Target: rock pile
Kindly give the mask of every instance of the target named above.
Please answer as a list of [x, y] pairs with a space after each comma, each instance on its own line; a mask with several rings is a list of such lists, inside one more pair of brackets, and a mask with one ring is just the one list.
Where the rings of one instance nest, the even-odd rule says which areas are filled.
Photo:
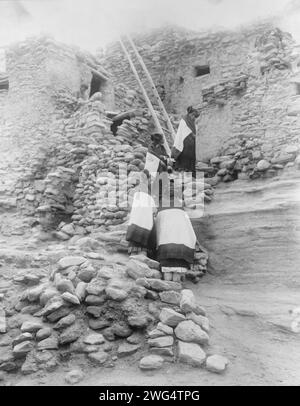
[[[17, 203], [22, 212], [39, 217], [42, 223], [51, 227], [56, 226], [63, 220], [72, 220], [75, 228], [75, 233], [89, 232], [96, 227], [121, 224], [125, 221], [129, 210], [125, 197], [126, 193], [136, 185], [137, 181], [134, 177], [127, 183], [126, 177], [131, 173], [140, 172], [143, 168], [147, 149], [141, 146], [140, 131], [147, 130], [149, 126], [149, 120], [143, 117], [123, 123], [120, 133], [124, 135], [114, 136], [110, 130], [111, 121], [106, 118], [104, 107], [101, 101], [101, 94], [96, 94], [68, 119], [64, 125], [56, 130], [57, 144], [49, 149], [41, 151], [28, 170], [16, 185]], [[69, 234], [62, 231], [57, 236], [62, 239], [67, 239]]]
[[203, 171], [206, 177], [205, 181], [214, 186], [220, 182], [229, 182], [238, 179], [249, 180], [247, 179], [267, 178], [280, 175], [283, 171], [293, 167], [299, 169], [298, 163], [299, 159], [298, 153], [300, 148], [298, 144], [293, 144], [285, 146], [285, 148], [276, 154], [270, 155], [267, 151], [266, 153], [260, 148], [262, 143], [259, 140], [255, 141], [241, 141], [240, 146], [231, 153], [224, 156], [218, 156], [211, 159], [209, 163], [198, 162], [198, 169]]
[[[9, 298], [7, 306], [1, 307], [0, 320], [1, 333], [0, 344], [1, 349], [0, 364], [0, 370], [8, 372], [21, 368], [22, 373], [30, 373], [41, 369], [52, 370], [61, 360], [62, 355], [70, 357], [72, 353], [81, 354], [86, 354], [89, 360], [97, 364], [111, 364], [113, 353], [117, 353], [119, 357], [131, 354], [139, 349], [137, 341], [139, 331], [143, 332], [154, 319], [147, 309], [147, 301], [144, 300], [147, 290], [134, 283], [132, 279], [128, 279], [117, 266], [99, 266], [99, 254], [97, 259], [88, 259], [98, 256], [90, 253], [85, 256], [68, 256], [60, 259], [51, 274], [50, 279], [39, 272], [34, 273], [31, 278], [29, 272], [22, 272], [15, 278], [15, 282], [21, 287], [21, 294], [15, 298]], [[118, 347], [114, 342], [128, 337], [128, 342]]]
[[173, 302], [175, 308], [163, 308], [158, 316], [160, 320], [155, 329], [151, 330], [148, 335], [148, 344], [151, 354], [142, 358], [139, 365], [142, 370], [160, 369], [165, 361], [185, 363], [195, 367], [201, 367], [206, 365], [207, 370], [217, 373], [224, 372], [228, 364], [227, 358], [216, 355], [207, 357], [204, 350], [209, 344], [209, 334], [210, 325], [204, 309], [197, 304], [192, 291], [184, 289], [178, 296], [176, 303]]
[[102, 143], [102, 154], [98, 156], [92, 157], [83, 162], [82, 169], [74, 196], [74, 205], [75, 209], [72, 217], [73, 223], [85, 227], [89, 232], [94, 227], [96, 227], [122, 224], [126, 219], [129, 211], [127, 195], [133, 187], [137, 185], [138, 179], [134, 174], [141, 171], [144, 166], [145, 157], [147, 149], [143, 147], [134, 147], [125, 143], [121, 137], [114, 137], [110, 134], [106, 139], [103, 136]]
[[[149, 330], [150, 359], [141, 362], [142, 369], [152, 369], [154, 364], [158, 367], [162, 362], [160, 357], [174, 358], [176, 352], [173, 348], [177, 340], [188, 342], [185, 331], [199, 343], [208, 343], [208, 337], [199, 328], [208, 330], [209, 326], [204, 310], [195, 303], [191, 291], [181, 291], [182, 287], [181, 283], [164, 281], [159, 270], [159, 263], [142, 255], [131, 256], [127, 261], [116, 260], [104, 249], [110, 246], [114, 253], [118, 246], [122, 246], [121, 233], [94, 233], [94, 238], [75, 236], [69, 242], [69, 255], [50, 256], [52, 262], [50, 276], [48, 270], [39, 267], [21, 271], [15, 276], [13, 290], [4, 291], [0, 313], [0, 371], [13, 372], [20, 369], [24, 375], [41, 370], [52, 371], [61, 363], [72, 357], [84, 356], [94, 365], [113, 366], [116, 359], [135, 354], [140, 358], [145, 346], [145, 335]], [[110, 240], [114, 240], [114, 247], [110, 245]], [[72, 376], [67, 379], [74, 382]]]

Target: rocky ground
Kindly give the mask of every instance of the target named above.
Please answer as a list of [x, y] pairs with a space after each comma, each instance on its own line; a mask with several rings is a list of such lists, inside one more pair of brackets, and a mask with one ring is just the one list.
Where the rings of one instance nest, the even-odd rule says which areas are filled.
[[201, 303], [206, 307], [211, 323], [211, 334], [210, 351], [224, 354], [231, 362], [225, 374], [211, 374], [203, 368], [193, 368], [187, 365], [166, 363], [162, 369], [157, 371], [141, 372], [138, 367], [138, 357], [134, 356], [120, 360], [114, 368], [108, 369], [91, 367], [84, 361], [67, 364], [51, 373], [42, 372], [29, 376], [24, 376], [20, 374], [9, 379], [12, 384], [21, 385], [67, 385], [65, 378], [69, 371], [79, 368], [83, 373], [82, 385], [155, 385], [299, 385], [300, 353], [299, 335], [292, 333], [289, 328], [292, 320], [289, 310], [299, 305], [299, 295], [296, 290], [272, 288], [271, 292], [263, 289], [226, 285], [226, 278], [218, 282], [215, 277], [207, 276], [202, 283], [193, 288], [194, 292], [201, 297]]
[[[194, 222], [197, 233], [210, 254], [208, 272], [197, 285], [186, 281], [183, 286], [167, 285], [160, 279], [156, 262], [135, 258], [135, 262], [129, 261], [122, 238], [123, 230], [86, 237], [77, 237], [65, 242], [54, 240], [42, 241], [38, 239], [38, 229], [20, 233], [20, 219], [15, 212], [6, 212], [1, 216], [0, 287], [1, 328], [0, 343], [1, 385], [148, 385], [299, 385], [300, 355], [299, 335], [291, 328], [296, 316], [291, 312], [299, 306], [299, 277], [297, 273], [297, 221], [296, 211], [299, 199], [298, 176], [282, 179], [274, 179], [268, 183], [233, 184], [232, 188], [216, 189], [217, 199], [209, 207], [205, 218]], [[12, 232], [15, 223], [19, 232]], [[11, 226], [9, 233], [5, 223]]]

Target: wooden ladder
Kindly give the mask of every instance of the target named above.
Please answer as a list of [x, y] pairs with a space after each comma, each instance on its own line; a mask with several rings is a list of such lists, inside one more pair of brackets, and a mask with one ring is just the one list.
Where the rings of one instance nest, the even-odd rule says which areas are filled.
[[173, 142], [175, 138], [175, 131], [172, 124], [168, 114], [166, 110], [158, 92], [151, 76], [143, 60], [130, 36], [126, 34], [126, 38], [132, 48], [137, 59], [140, 64], [152, 91], [156, 102], [158, 107], [158, 111], [156, 111], [150, 99], [144, 86], [136, 69], [133, 61], [130, 55], [122, 38], [120, 36], [119, 41], [124, 53], [128, 60], [129, 64], [138, 83], [145, 99], [147, 105], [154, 121], [155, 126], [157, 131], [163, 135], [165, 150], [170, 157], [171, 151], [167, 139], [166, 135], [167, 133]]

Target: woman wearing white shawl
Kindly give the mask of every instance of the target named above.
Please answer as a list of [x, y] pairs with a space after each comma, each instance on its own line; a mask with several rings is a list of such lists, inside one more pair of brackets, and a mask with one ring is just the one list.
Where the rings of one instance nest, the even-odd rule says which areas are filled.
[[193, 176], [195, 175], [196, 155], [196, 132], [195, 121], [198, 116], [199, 118], [199, 112], [191, 106], [187, 110], [187, 114], [181, 119], [176, 135], [174, 144], [172, 152], [172, 156], [176, 161], [175, 165], [175, 169], [179, 171], [192, 172]]
[[160, 202], [156, 219], [157, 260], [160, 262], [162, 271], [165, 279], [180, 282], [181, 277], [187, 272], [194, 260], [196, 241], [196, 236], [189, 217], [183, 208], [183, 203], [180, 195], [181, 185], [176, 185], [175, 179], [170, 176], [169, 183], [165, 182], [161, 190]]
[[128, 254], [136, 254], [142, 251], [155, 250], [155, 237], [154, 222], [153, 218], [156, 207], [153, 197], [151, 195], [151, 186], [155, 180], [157, 174], [166, 170], [167, 170], [168, 158], [167, 154], [163, 145], [163, 138], [161, 134], [155, 133], [151, 135], [152, 143], [149, 148], [147, 153], [144, 171], [144, 183], [135, 194], [134, 196], [127, 230], [126, 239], [129, 243]]

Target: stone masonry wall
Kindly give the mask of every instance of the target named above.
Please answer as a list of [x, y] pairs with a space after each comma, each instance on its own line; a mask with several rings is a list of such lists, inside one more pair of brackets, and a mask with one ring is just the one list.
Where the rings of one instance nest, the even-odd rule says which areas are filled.
[[[43, 38], [33, 38], [6, 49], [6, 63], [9, 80], [9, 91], [1, 91], [0, 102], [0, 140], [1, 144], [0, 155], [0, 182], [2, 203], [6, 204], [8, 196], [17, 198], [17, 206], [25, 213], [31, 215], [39, 205], [39, 201], [44, 188], [41, 184], [49, 170], [55, 149], [60, 142], [65, 127], [71, 115], [80, 108], [89, 93], [93, 71], [106, 74], [96, 58], [76, 48], [68, 47], [47, 37]], [[109, 78], [103, 85], [103, 97], [109, 107], [113, 107], [113, 91]], [[81, 92], [83, 85], [86, 90], [86, 95]]]
[[[194, 105], [201, 109], [201, 115], [197, 123], [197, 157], [201, 163], [199, 168], [206, 168], [206, 176], [212, 177], [221, 170], [217, 180], [234, 180], [239, 176], [246, 179], [263, 175], [274, 176], [283, 169], [286, 164], [292, 165], [298, 152], [299, 136], [299, 116], [292, 111], [291, 103], [298, 97], [296, 85], [291, 82], [293, 75], [293, 54], [294, 43], [290, 34], [284, 33], [268, 22], [239, 31], [204, 34], [191, 32], [171, 27], [133, 38], [159, 90], [164, 86], [162, 97], [169, 112], [178, 116], [184, 113], [187, 105]], [[133, 86], [135, 80], [117, 43], [107, 49], [106, 65], [114, 75], [114, 80]], [[196, 67], [208, 66], [211, 73], [196, 77]], [[235, 160], [223, 168], [212, 163], [224, 156], [226, 161]]]
[[[70, 115], [70, 111], [74, 111], [80, 103], [80, 86], [91, 81], [91, 68], [103, 69], [80, 51], [57, 43], [49, 38], [34, 38], [17, 44], [7, 49], [6, 54], [7, 73], [9, 77], [9, 91], [1, 95], [0, 104], [1, 117], [0, 122], [0, 141], [2, 147], [0, 153], [1, 168], [7, 169], [7, 173], [1, 179], [2, 183], [13, 184], [13, 180], [17, 180], [24, 170], [29, 167], [33, 158], [38, 156], [41, 149], [45, 150], [56, 143], [55, 128], [60, 126], [59, 121], [63, 124], [64, 119]], [[110, 103], [113, 95], [109, 95]], [[109, 89], [105, 89], [107, 94]]]

